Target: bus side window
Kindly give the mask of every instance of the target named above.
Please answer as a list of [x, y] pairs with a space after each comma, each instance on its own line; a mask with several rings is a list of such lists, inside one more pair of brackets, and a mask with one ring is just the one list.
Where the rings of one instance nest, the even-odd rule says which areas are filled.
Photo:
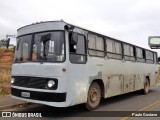
[[102, 58], [105, 54], [104, 53], [104, 39], [102, 37], [96, 36], [96, 44], [97, 56], [101, 56]]
[[131, 61], [135, 61], [136, 60], [135, 53], [135, 47], [130, 45], [130, 59]]
[[70, 48], [69, 46], [70, 50], [70, 59], [71, 63], [77, 63], [81, 64], [79, 63], [84, 64], [86, 63], [86, 50], [85, 39], [83, 35], [78, 35], [78, 40], [77, 44], [72, 45], [70, 40]]
[[106, 39], [106, 45], [107, 49], [106, 47], [107, 56], [110, 58], [117, 59], [122, 59], [122, 46], [121, 42], [116, 41], [111, 39]]
[[104, 57], [105, 56], [104, 49], [104, 41], [103, 37], [99, 36], [98, 35], [89, 33], [88, 36], [89, 44], [88, 42], [89, 55], [97, 57]]
[[154, 56], [153, 52], [146, 50], [146, 62], [149, 63], [154, 63], [154, 57], [153, 54]]
[[[116, 49], [115, 51], [115, 45], [113, 40], [107, 39], [106, 42], [107, 50], [106, 48], [107, 52], [111, 53], [115, 53]], [[108, 56], [111, 57], [113, 56]]]
[[124, 55], [126, 56], [130, 56], [130, 49], [129, 45], [125, 44], [123, 44], [124, 46]]
[[142, 48], [140, 48], [136, 47], [136, 56], [137, 54], [136, 58], [137, 56], [137, 61], [140, 62], [145, 62], [144, 53]]
[[124, 48], [124, 59], [130, 61], [135, 61], [136, 60], [135, 53], [135, 47], [128, 44], [123, 44]]

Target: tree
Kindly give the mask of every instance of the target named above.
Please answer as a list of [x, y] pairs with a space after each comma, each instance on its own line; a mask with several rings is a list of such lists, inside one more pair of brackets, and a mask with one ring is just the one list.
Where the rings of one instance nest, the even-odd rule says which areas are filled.
[[0, 47], [5, 46], [6, 46], [6, 42], [5, 39], [1, 39], [3, 40], [0, 40]]

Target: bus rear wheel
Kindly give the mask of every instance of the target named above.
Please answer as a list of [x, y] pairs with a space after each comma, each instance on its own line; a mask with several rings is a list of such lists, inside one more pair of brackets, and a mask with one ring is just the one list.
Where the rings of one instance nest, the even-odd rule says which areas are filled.
[[144, 94], [148, 94], [149, 92], [149, 86], [150, 88], [149, 80], [147, 78], [144, 83], [144, 87], [143, 92]]
[[85, 105], [87, 109], [88, 110], [92, 110], [96, 109], [99, 105], [101, 100], [101, 90], [99, 84], [96, 82], [92, 82], [89, 89], [87, 99], [87, 103]]

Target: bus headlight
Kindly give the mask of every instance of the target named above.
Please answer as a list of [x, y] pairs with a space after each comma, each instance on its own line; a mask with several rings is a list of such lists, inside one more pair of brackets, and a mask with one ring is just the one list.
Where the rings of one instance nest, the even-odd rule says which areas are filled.
[[11, 78], [11, 83], [12, 85], [15, 81], [15, 78]]
[[50, 88], [54, 86], [55, 85], [55, 81], [51, 80], [49, 80], [48, 83], [48, 88]]

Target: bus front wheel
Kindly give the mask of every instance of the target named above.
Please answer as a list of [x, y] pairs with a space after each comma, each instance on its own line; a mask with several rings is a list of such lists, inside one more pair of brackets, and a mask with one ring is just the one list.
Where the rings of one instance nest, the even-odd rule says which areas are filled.
[[144, 94], [148, 94], [149, 93], [149, 89], [150, 85], [149, 84], [149, 80], [147, 78], [144, 83], [144, 87], [143, 92]]
[[96, 82], [92, 82], [89, 89], [87, 99], [87, 103], [85, 105], [87, 109], [88, 110], [92, 110], [96, 109], [99, 105], [101, 100], [101, 90], [99, 84]]

